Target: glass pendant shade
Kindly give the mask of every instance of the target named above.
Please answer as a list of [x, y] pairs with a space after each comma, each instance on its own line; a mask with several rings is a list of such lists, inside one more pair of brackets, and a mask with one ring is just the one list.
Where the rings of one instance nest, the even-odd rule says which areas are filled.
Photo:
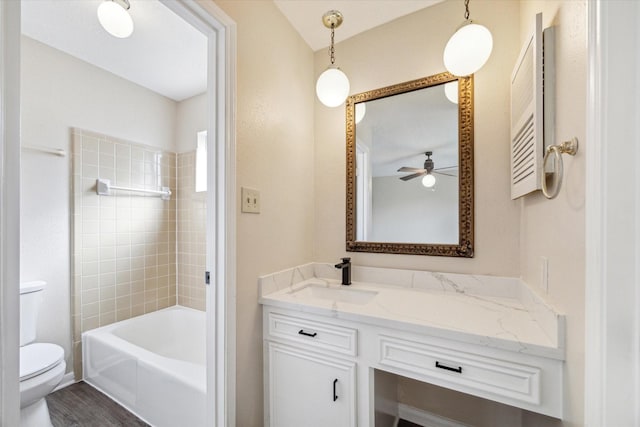
[[451, 102], [455, 104], [458, 104], [458, 82], [457, 80], [445, 84], [444, 86], [444, 90], [446, 98]]
[[427, 188], [430, 188], [434, 186], [436, 182], [436, 180], [435, 176], [429, 173], [422, 178], [422, 185]]
[[357, 124], [361, 122], [364, 117], [366, 113], [366, 104], [362, 102], [355, 104], [355, 123]]
[[493, 45], [493, 40], [490, 31], [485, 27], [467, 20], [464, 25], [455, 32], [449, 40], [445, 48], [443, 57], [445, 68], [452, 74], [456, 76], [468, 76], [478, 71], [487, 61], [491, 53]]
[[318, 77], [316, 85], [316, 93], [319, 100], [327, 107], [336, 107], [344, 103], [349, 93], [350, 85], [348, 78], [338, 67], [330, 67]]
[[133, 32], [134, 26], [132, 18], [126, 9], [117, 2], [109, 0], [102, 2], [98, 8], [97, 13], [99, 21], [103, 28], [110, 34], [118, 38], [128, 38]]

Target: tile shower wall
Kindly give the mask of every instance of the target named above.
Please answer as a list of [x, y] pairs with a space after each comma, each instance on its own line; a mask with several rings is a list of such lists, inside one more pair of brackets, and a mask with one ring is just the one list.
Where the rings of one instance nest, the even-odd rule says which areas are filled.
[[[94, 133], [75, 129], [73, 133], [73, 266], [72, 309], [74, 361], [74, 371], [77, 379], [82, 375], [81, 334], [84, 331], [176, 304], [176, 154]], [[109, 179], [115, 185], [156, 190], [162, 186], [168, 186], [174, 193], [170, 201], [164, 201], [159, 197], [121, 191], [117, 191], [114, 196], [98, 196], [95, 191], [97, 177]]]
[[195, 192], [195, 151], [177, 154], [178, 191], [177, 210], [177, 292], [178, 304], [196, 309], [205, 310], [206, 304], [204, 279], [206, 248], [206, 192]]

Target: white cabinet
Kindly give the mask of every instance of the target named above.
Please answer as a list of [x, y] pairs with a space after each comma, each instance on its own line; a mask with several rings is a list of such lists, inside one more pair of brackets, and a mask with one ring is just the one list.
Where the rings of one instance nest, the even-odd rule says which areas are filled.
[[346, 427], [357, 427], [356, 379], [357, 329], [322, 321], [312, 317], [294, 315], [265, 310], [265, 425], [273, 427], [323, 427], [327, 426]]
[[563, 416], [563, 364], [562, 360], [466, 343], [424, 333], [416, 333], [397, 328], [338, 318], [335, 313], [326, 316], [276, 307], [264, 306], [265, 372], [265, 426], [278, 427], [373, 427], [375, 423], [374, 378], [376, 369], [535, 412], [559, 418]]
[[297, 427], [356, 426], [355, 377], [355, 362], [329, 357], [317, 352], [304, 350], [291, 345], [284, 345], [267, 341], [268, 365], [268, 393], [269, 397], [268, 425], [275, 427]]

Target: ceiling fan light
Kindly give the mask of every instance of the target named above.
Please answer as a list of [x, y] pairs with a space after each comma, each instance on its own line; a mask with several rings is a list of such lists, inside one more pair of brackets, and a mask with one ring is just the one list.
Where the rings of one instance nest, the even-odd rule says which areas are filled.
[[491, 53], [493, 45], [493, 41], [491, 33], [487, 28], [481, 25], [473, 23], [471, 20], [467, 20], [450, 38], [445, 48], [443, 57], [445, 68], [452, 74], [456, 76], [467, 76], [475, 73], [486, 63]]
[[111, 35], [118, 38], [128, 38], [133, 32], [134, 26], [133, 21], [129, 13], [123, 4], [128, 6], [128, 2], [119, 3], [118, 1], [108, 0], [101, 3], [98, 8], [97, 13], [98, 19], [103, 28]]
[[318, 77], [316, 85], [316, 94], [321, 103], [328, 107], [336, 107], [344, 103], [349, 93], [350, 85], [348, 78], [338, 67], [330, 67]]
[[422, 178], [422, 185], [427, 188], [431, 188], [435, 185], [436, 181], [436, 180], [435, 176], [429, 173]]

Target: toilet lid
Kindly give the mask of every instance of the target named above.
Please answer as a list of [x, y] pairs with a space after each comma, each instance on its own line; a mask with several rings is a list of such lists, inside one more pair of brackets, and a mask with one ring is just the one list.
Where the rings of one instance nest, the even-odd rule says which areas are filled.
[[48, 343], [33, 343], [20, 348], [20, 382], [38, 375], [46, 371], [59, 364], [64, 359], [64, 350], [59, 345]]

